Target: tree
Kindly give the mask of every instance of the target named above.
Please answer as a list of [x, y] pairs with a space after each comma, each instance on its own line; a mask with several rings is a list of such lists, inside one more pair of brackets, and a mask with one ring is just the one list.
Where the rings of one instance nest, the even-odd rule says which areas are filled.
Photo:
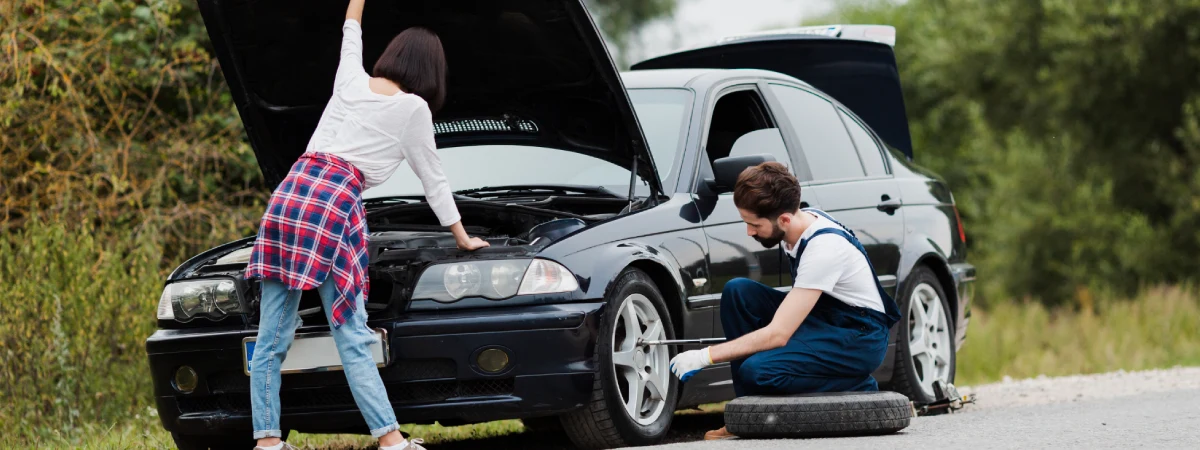
[[615, 58], [619, 68], [629, 67], [628, 54], [635, 39], [646, 25], [658, 20], [671, 17], [674, 13], [677, 6], [677, 0], [586, 0], [593, 13], [599, 26], [609, 42], [614, 48]]
[[897, 53], [918, 161], [943, 174], [954, 189], [969, 229], [972, 258], [980, 263], [994, 294], [1038, 297], [1049, 303], [1068, 301], [1081, 289], [1113, 289], [1129, 292], [1145, 284], [1191, 280], [1200, 267], [1200, 248], [1200, 100], [1200, 35], [1192, 25], [1200, 21], [1200, 0], [1166, 2], [1026, 0], [1007, 2], [981, 2], [970, 0], [910, 0], [903, 4], [880, 2], [841, 11], [844, 22], [892, 24], [897, 27]]

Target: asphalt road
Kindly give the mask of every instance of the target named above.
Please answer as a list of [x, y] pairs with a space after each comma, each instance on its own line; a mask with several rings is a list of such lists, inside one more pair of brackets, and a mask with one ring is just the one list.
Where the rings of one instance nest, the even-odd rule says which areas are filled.
[[[724, 423], [721, 414], [690, 414], [677, 416], [666, 444], [641, 449], [788, 449], [809, 447], [838, 449], [849, 448], [978, 449], [1007, 448], [1163, 448], [1200, 449], [1200, 368], [1177, 368], [1168, 370], [1020, 380], [973, 387], [961, 387], [959, 391], [977, 393], [978, 402], [952, 414], [914, 418], [910, 426], [897, 434], [875, 437], [792, 440], [758, 440], [740, 439], [707, 442], [701, 440], [704, 431], [720, 427]], [[532, 432], [501, 438], [462, 442], [470, 448], [572, 448], [567, 444]], [[427, 446], [432, 450], [460, 448], [453, 446]]]

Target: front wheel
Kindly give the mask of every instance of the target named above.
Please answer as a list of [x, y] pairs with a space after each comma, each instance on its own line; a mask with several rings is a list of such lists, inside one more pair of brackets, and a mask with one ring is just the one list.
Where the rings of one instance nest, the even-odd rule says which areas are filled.
[[955, 375], [956, 353], [953, 347], [954, 338], [948, 298], [935, 274], [928, 267], [918, 266], [910, 276], [900, 306], [903, 311], [896, 349], [896, 360], [893, 376], [893, 390], [905, 395], [918, 405], [928, 404], [936, 400], [933, 386], [936, 380], [952, 384]]
[[668, 371], [672, 350], [667, 346], [637, 346], [638, 340], [673, 339], [675, 335], [671, 320], [660, 292], [648, 275], [638, 269], [630, 268], [622, 272], [608, 297], [598, 342], [598, 372], [595, 378], [591, 400], [584, 408], [562, 416], [563, 427], [574, 444], [581, 448], [608, 448], [647, 445], [659, 442], [666, 434], [672, 421], [678, 393], [678, 384]]

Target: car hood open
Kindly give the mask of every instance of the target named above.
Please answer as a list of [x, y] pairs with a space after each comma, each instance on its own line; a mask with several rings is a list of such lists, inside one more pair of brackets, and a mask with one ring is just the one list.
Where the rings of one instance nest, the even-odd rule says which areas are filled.
[[[557, 148], [589, 155], [631, 169], [636, 158], [637, 171], [656, 194], [662, 192], [647, 145], [616, 68], [582, 0], [407, 0], [366, 3], [362, 24], [365, 68], [369, 71], [392, 37], [410, 26], [426, 26], [440, 35], [448, 62], [448, 86], [445, 107], [434, 116], [438, 148], [463, 145], [514, 144]], [[305, 148], [330, 97], [340, 50], [346, 3], [321, 0], [198, 0], [203, 19], [263, 174], [270, 187], [278, 184]]]

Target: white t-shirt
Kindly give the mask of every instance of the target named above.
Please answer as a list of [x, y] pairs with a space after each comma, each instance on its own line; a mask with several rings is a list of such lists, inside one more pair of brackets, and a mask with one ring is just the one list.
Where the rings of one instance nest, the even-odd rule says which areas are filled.
[[[843, 237], [835, 234], [822, 234], [809, 241], [799, 260], [796, 277], [793, 287], [819, 290], [853, 306], [870, 308], [881, 312], [885, 311], [876, 283], [865, 256], [856, 247]], [[795, 247], [791, 248], [784, 242], [784, 249], [794, 259], [799, 248], [799, 242], [809, 238], [817, 231], [824, 228], [844, 229], [825, 217], [801, 210], [801, 214], [811, 214], [817, 218], [805, 231]]]
[[421, 181], [427, 201], [443, 226], [448, 226], [460, 220], [451, 189], [442, 169], [435, 145], [431, 112], [426, 102], [419, 96], [401, 91], [393, 95], [384, 95], [372, 91], [369, 86], [370, 77], [364, 69], [362, 55], [361, 26], [357, 20], [347, 19], [344, 23], [340, 62], [336, 72], [333, 94], [305, 151], [329, 153], [344, 159], [360, 170], [365, 178], [363, 191], [384, 183], [405, 159]]

